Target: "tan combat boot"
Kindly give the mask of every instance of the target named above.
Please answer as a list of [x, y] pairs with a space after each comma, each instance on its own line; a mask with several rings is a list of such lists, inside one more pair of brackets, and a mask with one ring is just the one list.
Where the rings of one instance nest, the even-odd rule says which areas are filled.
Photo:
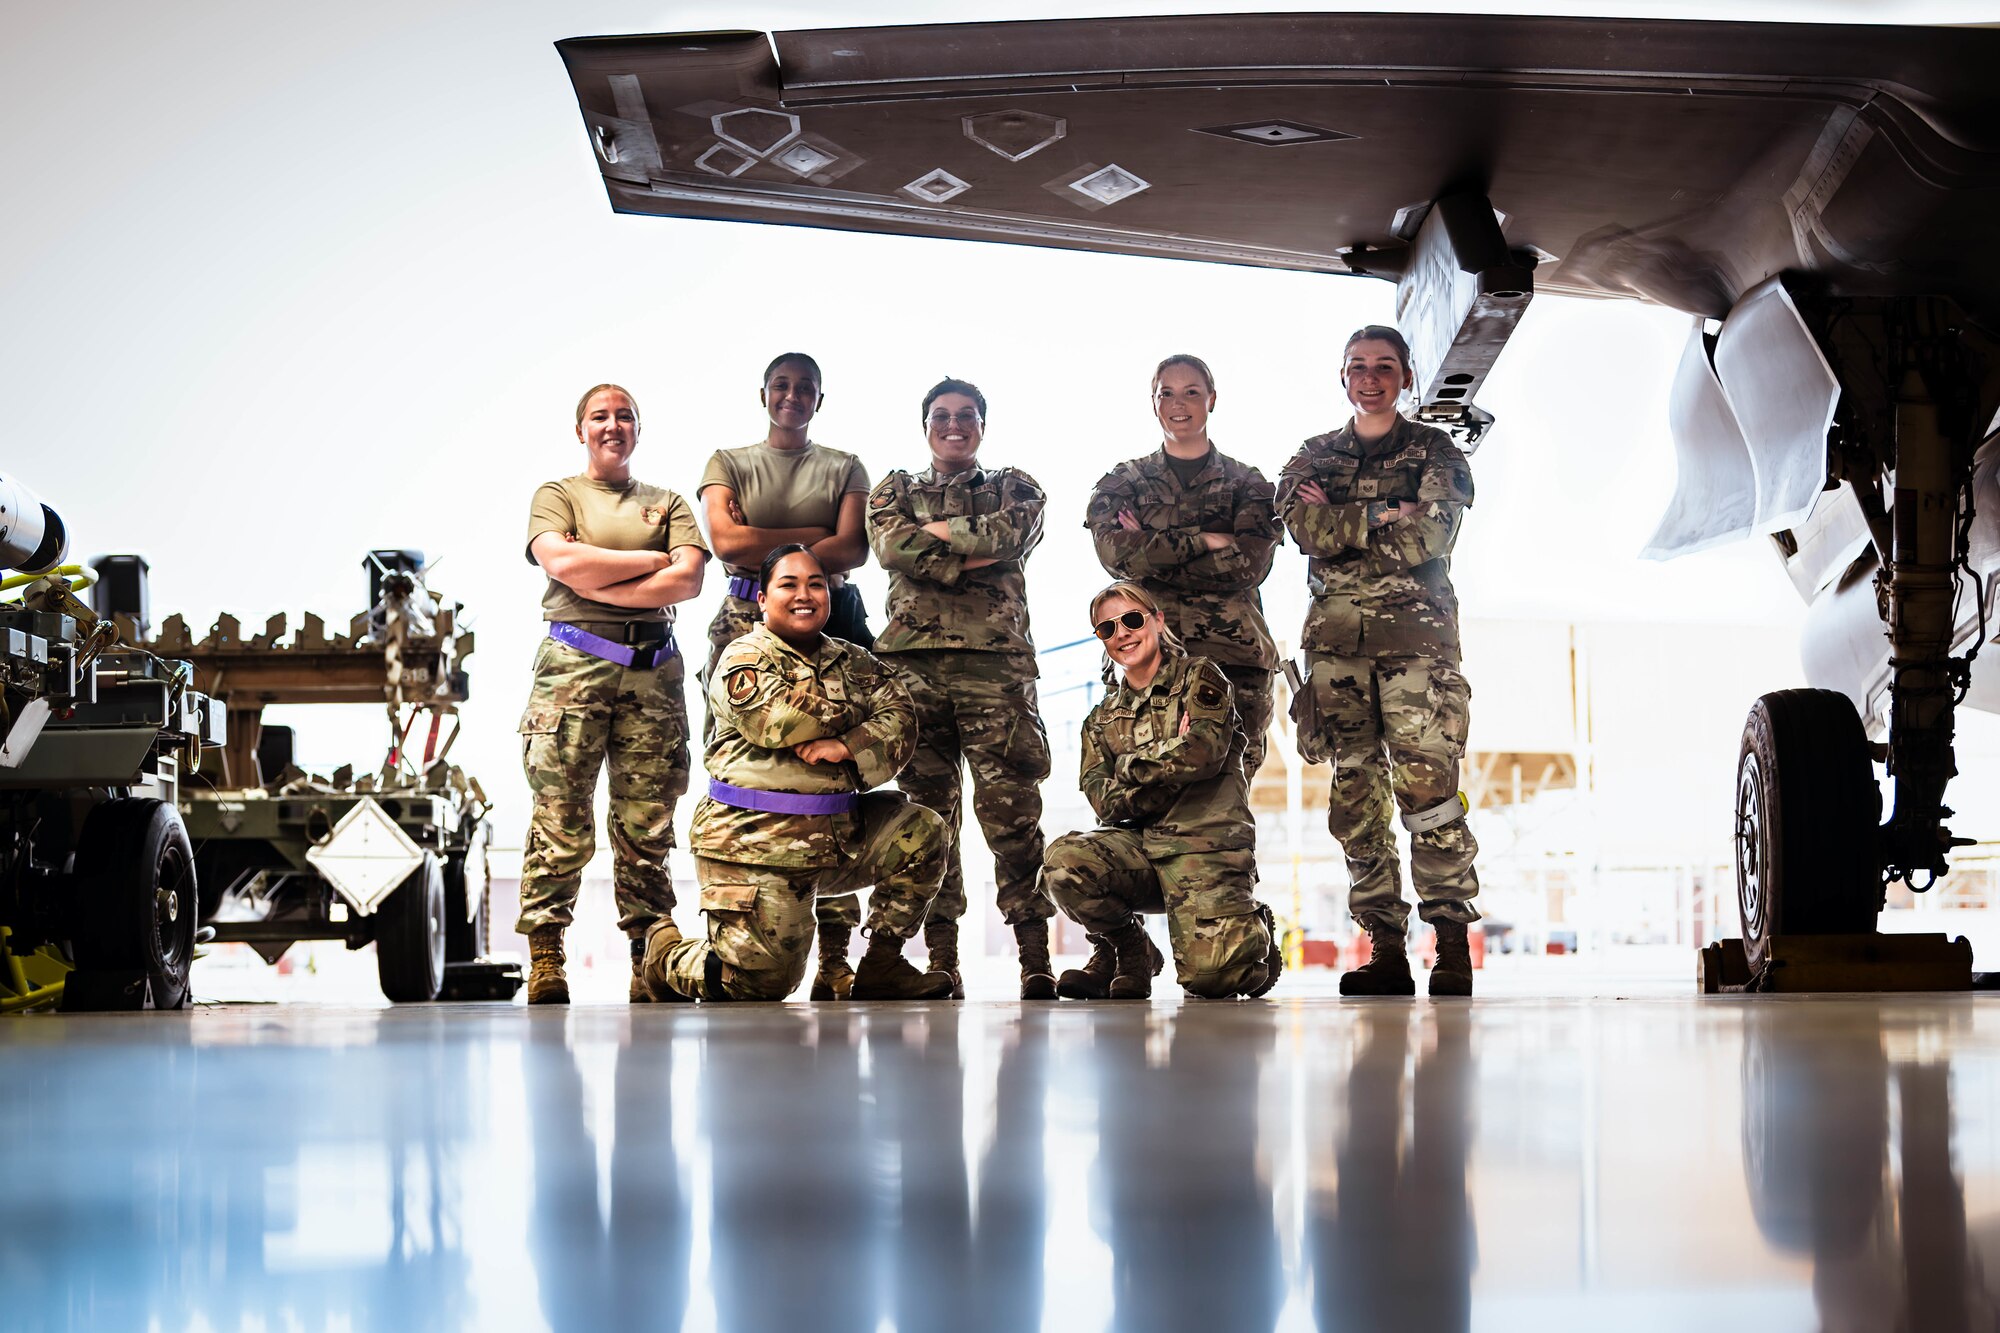
[[671, 947], [682, 942], [683, 936], [671, 919], [662, 917], [656, 921], [641, 940], [635, 940], [633, 1001], [638, 1002], [642, 989], [648, 1001], [691, 1003], [691, 998], [681, 994], [669, 984], [666, 963], [667, 954]]
[[852, 975], [851, 998], [855, 1000], [925, 1000], [950, 998], [952, 977], [940, 971], [919, 971], [902, 955], [904, 941], [882, 933], [872, 935], [859, 967]]
[[527, 984], [527, 1004], [568, 1004], [570, 999], [565, 972], [564, 928], [560, 926], [543, 926], [529, 934], [530, 972]]
[[1160, 955], [1136, 916], [1125, 927], [1111, 935], [1110, 940], [1114, 953], [1115, 971], [1108, 987], [1108, 999], [1150, 999], [1153, 976], [1161, 969]]
[[1264, 996], [1273, 988], [1282, 975], [1284, 968], [1284, 941], [1276, 923], [1274, 913], [1268, 905], [1260, 905], [1258, 912], [1270, 935], [1270, 947], [1266, 957], [1266, 976], [1261, 983], [1246, 993], [1253, 998]]
[[847, 957], [851, 930], [845, 923], [820, 923], [818, 927], [818, 970], [808, 995], [811, 1000], [841, 1000], [849, 998], [856, 974]]
[[[1061, 997], [1074, 999], [1109, 999], [1109, 987], [1116, 970], [1115, 951], [1108, 935], [1087, 935], [1093, 946], [1092, 954], [1082, 969], [1066, 969], [1057, 979], [1057, 991]], [[1164, 959], [1147, 935], [1141, 930], [1151, 957], [1151, 975], [1157, 976], [1164, 968]]]
[[1372, 948], [1369, 960], [1358, 968], [1345, 972], [1340, 980], [1340, 993], [1345, 996], [1414, 996], [1415, 988], [1406, 953], [1404, 932], [1389, 926], [1371, 926], [1367, 929]]
[[1049, 925], [1045, 919], [1037, 919], [1014, 926], [1020, 965], [1020, 995], [1023, 1000], [1055, 1000], [1058, 995], [1049, 949]]
[[958, 922], [949, 920], [928, 921], [924, 928], [924, 936], [929, 958], [929, 971], [946, 973], [951, 979], [950, 999], [965, 999], [958, 950]]
[[1434, 997], [1469, 997], [1474, 993], [1467, 924], [1445, 920], [1433, 921], [1437, 944], [1436, 958], [1429, 977], [1429, 994]]

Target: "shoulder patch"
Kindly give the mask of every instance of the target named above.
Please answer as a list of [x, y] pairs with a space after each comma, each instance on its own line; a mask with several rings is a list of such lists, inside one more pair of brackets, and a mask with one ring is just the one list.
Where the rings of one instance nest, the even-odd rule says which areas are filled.
[[746, 705], [756, 696], [758, 685], [758, 669], [753, 666], [741, 666], [730, 671], [725, 678], [726, 693], [731, 704], [738, 707]]
[[876, 489], [870, 499], [870, 507], [876, 509], [891, 507], [895, 502], [895, 495], [889, 487], [883, 486]]

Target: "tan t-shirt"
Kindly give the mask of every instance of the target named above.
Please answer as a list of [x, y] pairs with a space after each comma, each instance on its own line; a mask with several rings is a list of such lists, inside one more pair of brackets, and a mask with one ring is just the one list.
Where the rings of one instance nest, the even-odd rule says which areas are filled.
[[[529, 548], [540, 534], [554, 532], [604, 549], [668, 551], [685, 545], [708, 551], [689, 504], [675, 492], [632, 479], [618, 486], [579, 475], [540, 485], [531, 502], [527, 539]], [[638, 609], [613, 606], [582, 597], [551, 577], [543, 598], [545, 621], [674, 621], [676, 607]], [[536, 564], [530, 548], [527, 559]]]
[[[761, 441], [746, 447], [719, 449], [710, 460], [697, 488], [697, 497], [712, 484], [730, 488], [749, 526], [763, 528], [836, 527], [842, 498], [849, 493], [866, 494], [870, 489], [866, 468], [856, 456], [810, 443], [802, 450], [778, 450]], [[755, 578], [758, 569], [728, 566], [730, 574]]]

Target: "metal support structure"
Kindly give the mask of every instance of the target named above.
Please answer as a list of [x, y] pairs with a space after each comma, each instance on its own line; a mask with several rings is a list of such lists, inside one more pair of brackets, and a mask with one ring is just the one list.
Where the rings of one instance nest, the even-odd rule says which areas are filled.
[[1912, 888], [1925, 888], [1946, 870], [1946, 854], [1954, 842], [1944, 823], [1951, 813], [1943, 803], [1945, 788], [1956, 771], [1953, 750], [1955, 695], [1950, 653], [1954, 636], [1959, 497], [1970, 478], [1970, 450], [1957, 450], [1945, 430], [1931, 389], [1917, 365], [1904, 368], [1895, 405], [1896, 465], [1892, 511], [1893, 551], [1886, 579], [1892, 674], [1889, 769], [1894, 785], [1894, 807], [1883, 836], [1886, 871], [1892, 878], [1912, 879]]

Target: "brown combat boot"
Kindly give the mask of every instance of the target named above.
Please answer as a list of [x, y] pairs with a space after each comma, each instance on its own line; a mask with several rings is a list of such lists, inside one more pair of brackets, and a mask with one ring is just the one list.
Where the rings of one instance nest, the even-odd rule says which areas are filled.
[[565, 971], [564, 928], [560, 926], [543, 926], [529, 933], [530, 972], [527, 984], [527, 1003], [531, 1005], [544, 1004], [568, 1004], [570, 999]]
[[[1057, 979], [1057, 990], [1060, 997], [1076, 999], [1104, 999], [1110, 996], [1110, 984], [1116, 971], [1115, 952], [1109, 936], [1087, 935], [1093, 946], [1092, 954], [1082, 969], [1066, 969]], [[1157, 976], [1164, 968], [1164, 958], [1141, 929], [1151, 956], [1151, 975]]]
[[1108, 998], [1115, 1000], [1151, 998], [1152, 979], [1161, 966], [1160, 955], [1137, 918], [1133, 918], [1124, 928], [1110, 936], [1110, 942], [1114, 951], [1115, 971], [1108, 987]]
[[1414, 996], [1415, 988], [1405, 949], [1405, 937], [1401, 930], [1385, 926], [1371, 926], [1367, 929], [1372, 948], [1369, 960], [1358, 968], [1345, 972], [1340, 980], [1340, 993], [1345, 996]]
[[929, 956], [929, 971], [947, 974], [952, 982], [949, 998], [961, 1000], [965, 998], [958, 951], [958, 922], [950, 920], [928, 921], [924, 927], [925, 942]]
[[1014, 926], [1021, 972], [1020, 995], [1023, 1000], [1055, 1000], [1058, 996], [1057, 983], [1053, 973], [1049, 949], [1049, 927], [1046, 919], [1037, 919]]
[[683, 936], [670, 918], [660, 918], [648, 930], [642, 940], [635, 940], [635, 973], [633, 1000], [637, 1002], [638, 992], [643, 989], [649, 1001], [692, 1003], [691, 998], [681, 994], [669, 984], [665, 958], [672, 946], [682, 942]]
[[1470, 997], [1473, 992], [1473, 976], [1469, 952], [1468, 929], [1465, 923], [1446, 920], [1433, 921], [1437, 945], [1436, 958], [1429, 977], [1429, 994], [1433, 997]]
[[927, 1000], [948, 998], [952, 988], [952, 977], [940, 971], [918, 971], [902, 954], [903, 940], [879, 933], [872, 936], [858, 969], [852, 974], [851, 998], [855, 1000]]
[[1266, 976], [1262, 982], [1246, 993], [1253, 998], [1260, 997], [1268, 993], [1281, 977], [1284, 969], [1284, 940], [1276, 923], [1273, 911], [1268, 905], [1260, 905], [1258, 912], [1270, 935], [1270, 947], [1266, 957]]
[[845, 923], [820, 923], [818, 927], [818, 969], [809, 993], [811, 1000], [843, 1000], [849, 998], [856, 974], [847, 957], [851, 931]]

